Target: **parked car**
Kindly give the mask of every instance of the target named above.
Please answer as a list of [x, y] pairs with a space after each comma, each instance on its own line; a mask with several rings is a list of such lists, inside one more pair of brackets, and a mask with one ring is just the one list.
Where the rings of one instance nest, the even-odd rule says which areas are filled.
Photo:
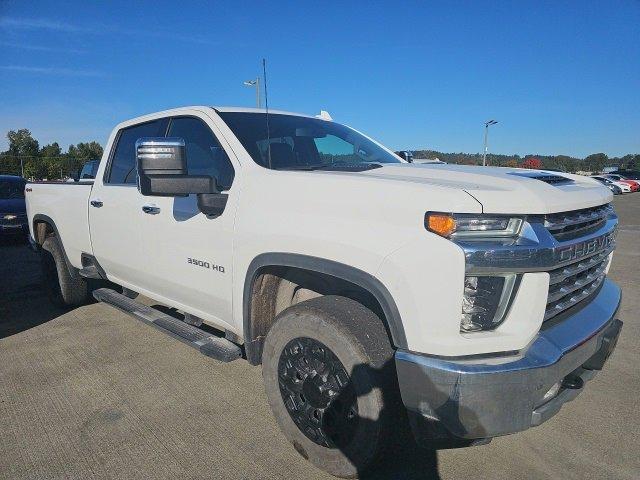
[[631, 188], [627, 183], [614, 182], [608, 179], [601, 176], [590, 176], [609, 188], [615, 195], [622, 194], [624, 190], [624, 192], [631, 192]]
[[0, 175], [0, 234], [4, 235], [9, 234], [24, 234], [28, 233], [28, 222], [27, 218], [24, 192], [26, 183], [25, 179], [19, 176], [4, 175]]
[[[418, 441], [455, 437], [475, 444], [545, 423], [581, 392], [613, 352], [623, 323], [616, 317], [622, 292], [607, 276], [613, 253], [618, 222], [609, 188], [584, 176], [527, 170], [456, 165], [424, 166], [409, 164], [367, 136], [329, 119], [271, 111], [265, 129], [265, 110], [199, 106], [165, 111], [123, 122], [112, 131], [94, 182], [27, 184], [27, 206], [32, 242], [40, 253], [51, 300], [62, 305], [79, 305], [88, 295], [87, 279], [111, 281], [123, 287], [122, 294], [107, 286], [93, 291], [94, 297], [223, 362], [243, 357], [253, 365], [261, 364], [267, 399], [284, 434], [303, 457], [336, 476], [353, 477], [371, 465], [399, 430], [407, 413]], [[134, 299], [139, 292], [186, 315], [184, 321]]]
[[628, 184], [631, 188], [631, 192], [636, 192], [640, 190], [640, 181], [633, 180], [625, 178], [620, 175], [614, 174], [605, 174], [601, 176], [620, 183], [624, 183]]
[[640, 180], [640, 171], [634, 170], [617, 170], [609, 173], [619, 175], [624, 178], [634, 180]]
[[631, 193], [631, 185], [625, 182], [619, 182], [616, 180], [612, 180], [602, 175], [594, 175], [590, 178], [592, 178], [602, 183], [602, 180], [606, 180], [612, 183], [621, 190], [622, 193]]

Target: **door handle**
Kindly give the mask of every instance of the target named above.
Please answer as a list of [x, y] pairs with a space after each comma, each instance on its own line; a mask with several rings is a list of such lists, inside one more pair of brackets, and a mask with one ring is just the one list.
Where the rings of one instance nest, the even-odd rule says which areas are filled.
[[141, 210], [145, 213], [155, 215], [159, 213], [160, 213], [160, 208], [155, 206], [148, 205], [144, 205]]
[[103, 202], [100, 200], [91, 200], [90, 202], [91, 206], [98, 208], [102, 207], [103, 206]]

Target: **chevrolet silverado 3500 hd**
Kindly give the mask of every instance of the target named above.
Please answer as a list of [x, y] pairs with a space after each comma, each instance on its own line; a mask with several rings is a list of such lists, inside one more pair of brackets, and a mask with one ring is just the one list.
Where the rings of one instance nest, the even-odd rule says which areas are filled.
[[[622, 325], [616, 317], [621, 291], [608, 277], [618, 223], [609, 189], [583, 176], [507, 168], [409, 164], [366, 135], [322, 117], [240, 108], [187, 107], [143, 116], [115, 126], [94, 180], [60, 184], [30, 183], [25, 187], [31, 240], [40, 255], [51, 300], [63, 306], [84, 302], [93, 283], [108, 280], [93, 296], [222, 361], [243, 357], [253, 365], [261, 364], [268, 401], [285, 436], [305, 458], [336, 476], [353, 476], [374, 462], [397, 426], [406, 417], [417, 439], [452, 437], [477, 442], [527, 429], [549, 419], [601, 369], [614, 348]], [[177, 310], [184, 316], [170, 316], [133, 299], [138, 293]]]

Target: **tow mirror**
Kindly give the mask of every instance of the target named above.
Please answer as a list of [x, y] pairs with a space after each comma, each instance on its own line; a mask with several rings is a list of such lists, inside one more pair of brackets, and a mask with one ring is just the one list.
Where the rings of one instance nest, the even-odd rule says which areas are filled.
[[139, 138], [136, 143], [136, 159], [138, 175], [138, 189], [143, 196], [177, 197], [192, 194], [198, 194], [198, 207], [203, 214], [216, 216], [221, 215], [226, 204], [227, 194], [221, 194], [214, 177], [203, 175], [188, 175], [185, 143], [182, 138]]

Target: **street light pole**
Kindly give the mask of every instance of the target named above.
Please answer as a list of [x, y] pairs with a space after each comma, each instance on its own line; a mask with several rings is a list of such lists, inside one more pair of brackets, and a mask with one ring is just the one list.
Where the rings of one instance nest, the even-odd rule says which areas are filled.
[[256, 104], [257, 108], [261, 108], [260, 84], [260, 79], [258, 76], [255, 80], [245, 81], [244, 84], [246, 86], [255, 86], [256, 94]]
[[483, 165], [484, 166], [486, 166], [486, 160], [488, 149], [488, 129], [490, 125], [494, 125], [498, 123], [498, 121], [494, 120], [490, 120], [486, 122], [485, 123], [485, 127], [484, 144]]

